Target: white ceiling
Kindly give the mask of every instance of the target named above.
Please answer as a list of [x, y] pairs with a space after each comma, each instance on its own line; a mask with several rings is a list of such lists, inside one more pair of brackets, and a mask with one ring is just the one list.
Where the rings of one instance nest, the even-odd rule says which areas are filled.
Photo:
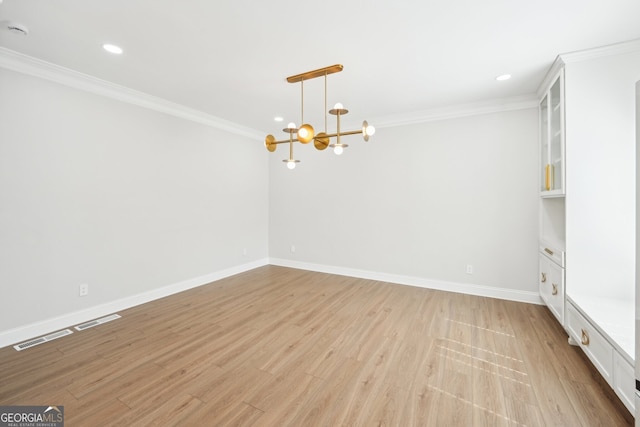
[[[26, 25], [31, 33], [25, 37], [0, 28], [0, 46], [174, 102], [265, 133], [275, 132], [284, 126], [272, 120], [278, 114], [288, 121], [300, 122], [300, 85], [285, 82], [287, 76], [339, 63], [344, 65], [344, 71], [328, 77], [328, 103], [343, 102], [352, 120], [377, 120], [449, 106], [506, 98], [532, 96], [557, 55], [640, 38], [640, 0], [444, 0], [437, 2], [425, 0], [325, 0], [321, 2], [282, 0], [106, 0], [0, 0], [0, 21], [9, 20]], [[305, 120], [323, 128], [323, 78], [305, 82]], [[106, 41], [123, 47], [124, 54], [116, 57], [100, 48]], [[495, 76], [512, 73], [513, 79], [497, 83]]]

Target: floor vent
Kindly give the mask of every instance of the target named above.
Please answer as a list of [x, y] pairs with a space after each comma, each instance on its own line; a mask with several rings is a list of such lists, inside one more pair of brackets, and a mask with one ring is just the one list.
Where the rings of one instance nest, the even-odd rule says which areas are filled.
[[117, 314], [114, 314], [98, 319], [76, 326], [75, 327], [76, 330], [80, 331], [96, 326], [121, 318], [121, 316]]
[[73, 333], [70, 329], [66, 329], [56, 332], [52, 333], [48, 335], [30, 340], [16, 345], [14, 347], [17, 351], [21, 351], [35, 346], [47, 342], [72, 334]]

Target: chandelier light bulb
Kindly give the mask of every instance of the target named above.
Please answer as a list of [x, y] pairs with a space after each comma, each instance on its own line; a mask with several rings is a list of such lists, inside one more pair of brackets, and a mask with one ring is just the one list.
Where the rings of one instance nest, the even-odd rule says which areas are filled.
[[368, 125], [365, 130], [366, 134], [366, 135], [371, 136], [375, 134], [375, 127], [371, 125]]
[[335, 110], [339, 110], [344, 109], [344, 108], [343, 104], [342, 104], [338, 102], [338, 103], [335, 104], [334, 107]]
[[298, 129], [297, 134], [297, 140], [303, 144], [306, 144], [313, 140], [315, 134], [315, 130], [313, 128], [310, 124], [302, 124]]
[[341, 145], [336, 144], [334, 147], [334, 153], [337, 155], [341, 155], [343, 153], [344, 149], [342, 145], [340, 144]]
[[293, 169], [296, 167], [296, 162], [292, 160], [289, 160], [287, 163], [287, 165], [288, 169], [292, 170]]
[[287, 125], [288, 130], [289, 129], [295, 129], [296, 127], [295, 123], [291, 122]]

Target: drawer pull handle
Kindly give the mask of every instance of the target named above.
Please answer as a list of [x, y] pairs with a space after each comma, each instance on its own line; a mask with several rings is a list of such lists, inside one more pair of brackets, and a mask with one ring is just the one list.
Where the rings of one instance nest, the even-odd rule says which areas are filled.
[[545, 283], [547, 279], [546, 277], [546, 273], [542, 272], [541, 275], [541, 282], [544, 283]]
[[582, 345], [588, 346], [590, 342], [588, 332], [583, 329], [581, 329], [582, 337], [581, 336], [581, 341]]
[[549, 255], [553, 255], [554, 253], [551, 249], [547, 248], [544, 248], [544, 251], [548, 253]]
[[558, 293], [558, 288], [557, 284], [553, 283], [552, 284], [552, 295], [557, 295]]

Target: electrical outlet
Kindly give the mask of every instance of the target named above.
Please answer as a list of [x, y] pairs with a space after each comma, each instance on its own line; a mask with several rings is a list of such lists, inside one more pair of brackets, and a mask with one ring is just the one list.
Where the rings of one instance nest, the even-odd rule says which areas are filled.
[[79, 286], [79, 296], [87, 296], [89, 292], [89, 288], [88, 284], [82, 284], [80, 285]]
[[473, 266], [469, 264], [466, 267], [466, 273], [469, 274], [473, 274]]

